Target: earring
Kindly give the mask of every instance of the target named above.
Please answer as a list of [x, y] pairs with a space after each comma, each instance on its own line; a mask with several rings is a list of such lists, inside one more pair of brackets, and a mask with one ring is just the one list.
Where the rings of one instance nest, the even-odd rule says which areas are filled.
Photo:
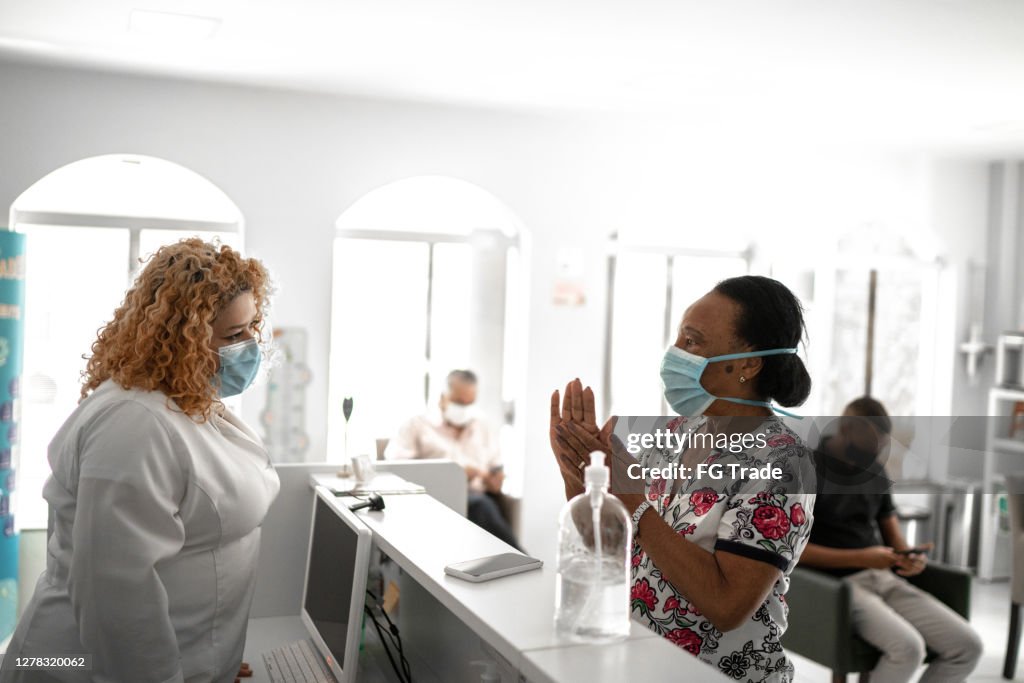
[[741, 383], [745, 383], [746, 381], [746, 377], [741, 375], [739, 378], [739, 382]]

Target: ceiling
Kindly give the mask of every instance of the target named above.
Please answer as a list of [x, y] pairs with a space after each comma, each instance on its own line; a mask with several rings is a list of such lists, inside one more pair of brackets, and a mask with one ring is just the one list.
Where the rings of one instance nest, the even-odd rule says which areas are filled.
[[[0, 57], [326, 92], [502, 107], [654, 113], [676, 117], [681, 125], [762, 135], [801, 135], [994, 150], [1024, 144], [1024, 0], [636, 0], [613, 2], [602, 0], [160, 0], [3, 0], [0, 4]], [[204, 17], [212, 37], [178, 37], [129, 31], [133, 9]]]

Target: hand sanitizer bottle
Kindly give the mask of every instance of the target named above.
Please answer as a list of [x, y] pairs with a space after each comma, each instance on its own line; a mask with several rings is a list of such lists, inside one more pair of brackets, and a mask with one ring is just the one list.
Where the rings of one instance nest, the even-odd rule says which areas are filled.
[[630, 629], [629, 583], [630, 579], [631, 520], [623, 504], [614, 496], [608, 493], [609, 470], [604, 464], [605, 453], [595, 451], [590, 455], [591, 463], [585, 470], [585, 492], [568, 501], [561, 511], [555, 601], [555, 625], [558, 633], [574, 641], [596, 643], [615, 641], [627, 637]]

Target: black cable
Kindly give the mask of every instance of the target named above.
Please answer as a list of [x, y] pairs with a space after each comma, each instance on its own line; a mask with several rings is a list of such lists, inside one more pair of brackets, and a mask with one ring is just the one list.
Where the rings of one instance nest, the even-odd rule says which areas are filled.
[[412, 679], [411, 668], [407, 659], [404, 653], [404, 648], [398, 627], [392, 622], [389, 616], [382, 606], [378, 605], [380, 611], [387, 623], [389, 628], [389, 635], [399, 654], [400, 662], [402, 666], [404, 673], [411, 683]]
[[[385, 639], [384, 630], [368, 605], [364, 605], [364, 609], [371, 619], [388, 656], [393, 668], [402, 683], [413, 683], [411, 668], [405, 654], [399, 630], [379, 603], [378, 599], [374, 593], [367, 588], [366, 592], [377, 606], [388, 625], [387, 633], [388, 637]], [[401, 667], [400, 672], [392, 656], [386, 640], [391, 640], [398, 654]]]
[[391, 620], [388, 614], [383, 608], [379, 606], [376, 596], [370, 590], [366, 591], [378, 606], [382, 615], [386, 621], [388, 625], [389, 634], [393, 643], [398, 651], [402, 665], [407, 677], [411, 680], [411, 671], [407, 660], [404, 655], [404, 650], [399, 631], [397, 627]]
[[380, 626], [372, 612], [368, 606], [364, 606], [364, 611], [370, 618], [386, 653], [393, 670], [399, 678], [400, 683], [407, 683], [404, 676], [395, 661], [385, 639]]
[[404, 649], [399, 630], [395, 624], [390, 619], [386, 612], [378, 606], [388, 625], [388, 635], [398, 652], [403, 671], [411, 683], [412, 679], [411, 670], [409, 663], [404, 653]]
[[370, 617], [370, 621], [374, 623], [374, 627], [377, 631], [377, 637], [380, 638], [381, 644], [384, 645], [384, 650], [387, 654], [387, 659], [391, 662], [391, 666], [400, 683], [410, 683], [402, 673], [402, 672], [394, 662], [394, 658], [391, 654], [391, 648], [387, 646], [387, 642], [381, 630], [381, 625], [377, 622], [377, 618], [368, 605], [361, 606]]
[[389, 636], [394, 644], [398, 652], [399, 660], [408, 683], [412, 683], [411, 667], [404, 653], [404, 648], [396, 626], [391, 625], [389, 631]]

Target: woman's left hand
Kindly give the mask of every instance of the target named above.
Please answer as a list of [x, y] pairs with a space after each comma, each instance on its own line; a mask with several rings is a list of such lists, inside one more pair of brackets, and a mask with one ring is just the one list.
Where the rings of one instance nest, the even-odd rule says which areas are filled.
[[589, 462], [589, 454], [594, 451], [600, 451], [606, 453], [606, 463], [610, 471], [610, 480], [609, 491], [620, 499], [630, 514], [645, 500], [644, 489], [644, 480], [629, 476], [629, 466], [636, 464], [636, 459], [629, 454], [620, 440], [613, 433], [617, 418], [612, 416], [596, 436], [578, 423], [570, 423], [559, 425], [556, 429], [557, 437], [562, 448]]

